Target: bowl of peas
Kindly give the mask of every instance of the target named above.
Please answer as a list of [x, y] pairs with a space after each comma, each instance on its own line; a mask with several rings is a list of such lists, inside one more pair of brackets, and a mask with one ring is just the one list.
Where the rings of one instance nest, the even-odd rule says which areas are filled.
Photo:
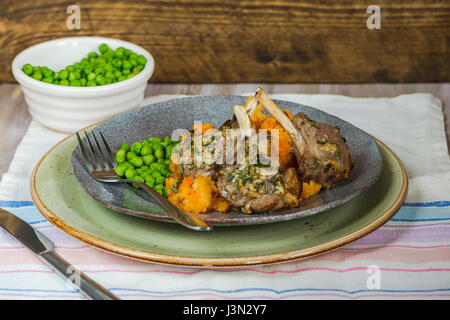
[[123, 112], [136, 108], [143, 99], [147, 84], [154, 71], [154, 59], [148, 51], [138, 45], [125, 41], [116, 39], [99, 37], [70, 37], [43, 42], [28, 48], [17, 55], [13, 61], [12, 68], [15, 79], [19, 82], [31, 115], [39, 122], [45, 126], [61, 132], [71, 133]]

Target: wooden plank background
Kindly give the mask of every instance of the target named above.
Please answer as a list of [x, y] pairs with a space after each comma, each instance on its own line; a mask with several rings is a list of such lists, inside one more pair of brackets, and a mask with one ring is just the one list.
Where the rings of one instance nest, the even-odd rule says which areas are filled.
[[[88, 1], [44, 0], [1, 0], [0, 8], [0, 81], [14, 81], [11, 71], [11, 61], [16, 54], [30, 45], [54, 38], [87, 35], [94, 35], [118, 38], [137, 43], [150, 51], [156, 59], [156, 70], [151, 82], [183, 83], [266, 82], [288, 83], [301, 82], [305, 83], [444, 82], [450, 81], [450, 1], [422, 0], [257, 0], [253, 1], [221, 0], [204, 1], [198, 0], [117, 1], [105, 0]], [[66, 26], [67, 14], [65, 9], [74, 3], [81, 8], [81, 30], [68, 30]], [[374, 4], [381, 8], [381, 30], [369, 30], [366, 25], [368, 6]]]

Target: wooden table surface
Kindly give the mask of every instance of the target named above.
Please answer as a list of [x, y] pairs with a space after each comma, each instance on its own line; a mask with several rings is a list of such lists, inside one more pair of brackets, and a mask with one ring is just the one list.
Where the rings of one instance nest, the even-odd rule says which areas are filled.
[[[253, 83], [239, 84], [152, 84], [148, 85], [145, 95], [150, 96], [165, 94], [208, 95], [229, 95], [246, 93], [254, 91], [257, 86], [261, 85], [267, 93], [306, 93], [311, 94], [315, 93], [344, 95], [354, 97], [393, 97], [401, 94], [412, 93], [431, 93], [442, 101], [444, 108], [447, 142], [450, 146], [450, 83], [428, 83], [406, 84], [257, 84]], [[7, 170], [14, 155], [15, 150], [25, 133], [31, 120], [22, 92], [18, 84], [0, 84], [0, 179]]]

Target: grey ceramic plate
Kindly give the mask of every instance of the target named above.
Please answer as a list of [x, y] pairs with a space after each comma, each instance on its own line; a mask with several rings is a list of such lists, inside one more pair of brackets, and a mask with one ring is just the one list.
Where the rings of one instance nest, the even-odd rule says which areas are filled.
[[[234, 211], [226, 213], [214, 212], [196, 215], [201, 219], [215, 226], [262, 224], [296, 219], [312, 215], [335, 207], [348, 201], [371, 187], [379, 177], [382, 167], [382, 160], [376, 142], [368, 135], [360, 129], [343, 120], [316, 109], [287, 101], [274, 100], [280, 108], [290, 110], [293, 115], [301, 111], [313, 120], [339, 126], [341, 130], [341, 134], [347, 141], [352, 158], [356, 162], [347, 181], [327, 191], [323, 191], [308, 199], [301, 202], [298, 208], [249, 215]], [[246, 98], [239, 96], [201, 96], [176, 99], [149, 105], [117, 116], [91, 129], [96, 132], [101, 131], [113, 150], [117, 150], [123, 143], [130, 143], [143, 140], [153, 136], [166, 136], [171, 134], [174, 129], [179, 128], [191, 129], [194, 121], [210, 122], [218, 128], [225, 120], [232, 118], [232, 106], [236, 104], [245, 104]], [[116, 211], [149, 219], [174, 222], [143, 190], [137, 190], [126, 184], [112, 184], [100, 183], [91, 177], [82, 164], [78, 147], [72, 154], [72, 163], [74, 176], [87, 193], [99, 202]]]

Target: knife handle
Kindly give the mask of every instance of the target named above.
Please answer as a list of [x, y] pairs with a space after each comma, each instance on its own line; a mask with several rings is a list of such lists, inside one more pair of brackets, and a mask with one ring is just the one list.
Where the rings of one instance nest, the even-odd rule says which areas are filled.
[[56, 270], [59, 274], [63, 276], [71, 282], [71, 284], [77, 287], [86, 295], [90, 298], [96, 300], [119, 300], [119, 298], [109, 291], [104, 288], [96, 282], [74, 267], [53, 251], [49, 251], [39, 255], [48, 264]]

